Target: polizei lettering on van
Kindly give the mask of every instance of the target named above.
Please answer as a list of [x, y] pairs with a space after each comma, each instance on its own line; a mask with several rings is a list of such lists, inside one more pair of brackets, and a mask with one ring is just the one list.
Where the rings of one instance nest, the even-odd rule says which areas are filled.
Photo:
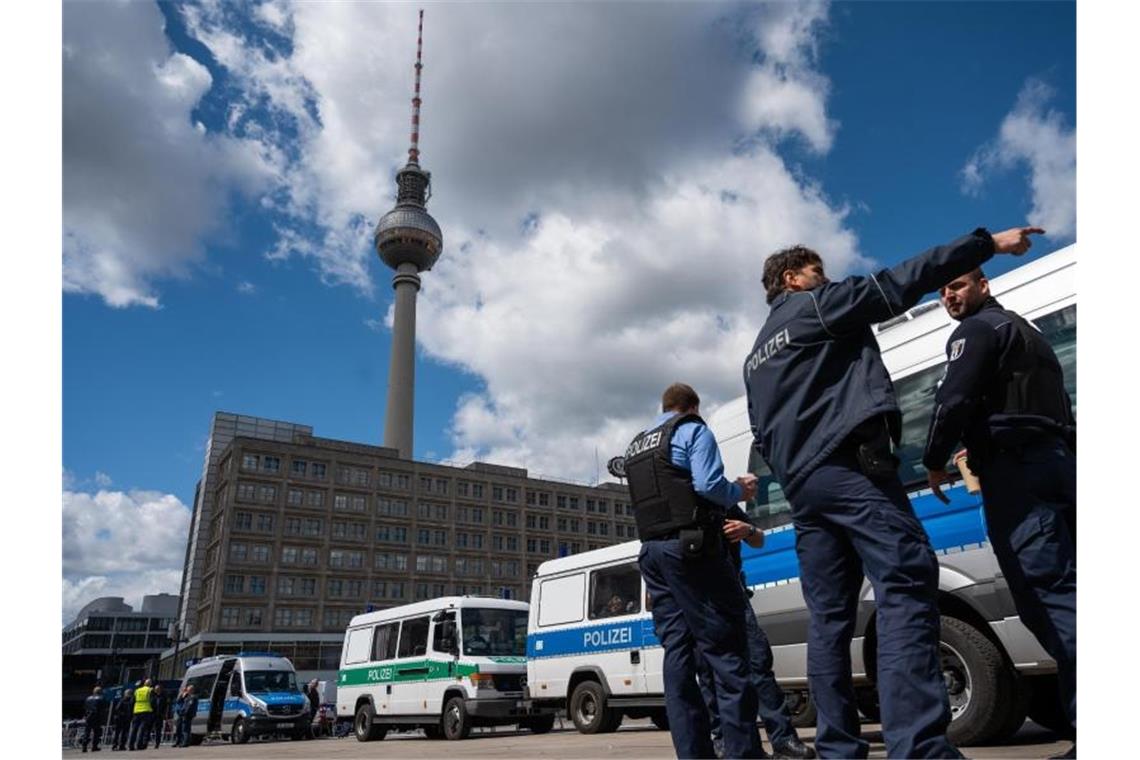
[[626, 450], [625, 457], [627, 460], [635, 455], [656, 447], [661, 441], [662, 431], [658, 430], [650, 434], [634, 440]]
[[750, 372], [754, 371], [775, 354], [790, 343], [790, 334], [788, 328], [777, 333], [771, 338], [760, 345], [753, 354], [749, 356], [747, 363], [747, 370]]
[[604, 630], [589, 630], [584, 632], [583, 639], [583, 647], [587, 649], [612, 646], [632, 643], [632, 627], [623, 627]]

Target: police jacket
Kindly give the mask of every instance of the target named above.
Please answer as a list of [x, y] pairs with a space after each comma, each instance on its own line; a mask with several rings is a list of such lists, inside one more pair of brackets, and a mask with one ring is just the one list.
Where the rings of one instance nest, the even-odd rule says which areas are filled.
[[813, 469], [836, 450], [860, 423], [876, 415], [884, 414], [897, 441], [901, 417], [889, 376], [870, 325], [904, 313], [926, 294], [982, 264], [995, 254], [991, 234], [980, 228], [970, 234], [869, 276], [854, 276], [807, 291], [785, 291], [772, 302], [768, 316], [743, 367], [754, 444], [784, 489], [791, 493]]
[[116, 721], [121, 722], [129, 722], [133, 713], [134, 700], [133, 696], [121, 698], [116, 704], [114, 713]]
[[183, 719], [188, 721], [193, 719], [196, 715], [198, 711], [198, 706], [199, 698], [196, 694], [187, 696], [185, 699], [180, 713]]
[[102, 722], [105, 716], [106, 702], [102, 697], [92, 694], [87, 697], [84, 702], [84, 717], [87, 722]]
[[957, 442], [962, 441], [969, 452], [969, 466], [975, 473], [981, 474], [987, 454], [1001, 448], [1016, 448], [1031, 440], [1049, 436], [1059, 436], [1069, 440], [1075, 429], [1070, 399], [1064, 387], [1063, 372], [1053, 350], [1036, 329], [1016, 313], [1005, 309], [992, 296], [972, 315], [964, 318], [948, 340], [946, 369], [937, 391], [923, 462], [928, 469], [943, 469]]

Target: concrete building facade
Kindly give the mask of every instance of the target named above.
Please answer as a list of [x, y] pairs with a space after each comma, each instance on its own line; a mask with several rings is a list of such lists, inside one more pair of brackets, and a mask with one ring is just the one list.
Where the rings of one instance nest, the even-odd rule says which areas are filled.
[[[588, 486], [530, 477], [527, 470], [477, 462], [464, 467], [400, 459], [395, 449], [316, 437], [307, 426], [256, 420], [246, 424], [266, 435], [234, 435], [222, 445], [215, 437], [216, 463], [199, 486], [195, 506], [210, 504], [209, 514], [194, 515], [191, 540], [202, 560], [188, 563], [183, 586], [197, 591], [182, 616], [191, 625], [176, 667], [195, 657], [267, 648], [290, 657], [300, 672], [336, 670], [344, 628], [354, 614], [449, 594], [477, 594], [529, 600], [530, 580], [542, 560], [634, 539], [636, 530], [625, 487], [616, 483]], [[292, 430], [291, 440], [281, 440], [283, 430]], [[219, 412], [211, 429], [219, 430]]]

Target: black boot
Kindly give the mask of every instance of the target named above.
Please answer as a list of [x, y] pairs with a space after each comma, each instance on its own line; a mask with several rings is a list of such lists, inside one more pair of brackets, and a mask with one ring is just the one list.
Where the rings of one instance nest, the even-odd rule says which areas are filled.
[[816, 757], [815, 751], [810, 747], [806, 745], [796, 737], [792, 737], [778, 744], [773, 744], [773, 758], [790, 758], [798, 760], [809, 760]]

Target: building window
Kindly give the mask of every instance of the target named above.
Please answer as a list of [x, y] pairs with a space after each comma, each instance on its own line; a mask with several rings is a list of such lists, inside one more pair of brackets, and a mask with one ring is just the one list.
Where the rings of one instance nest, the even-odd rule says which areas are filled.
[[445, 574], [449, 571], [447, 567], [448, 563], [447, 557], [434, 555], [417, 555], [416, 560], [416, 568], [417, 572], [427, 572], [439, 574]]
[[251, 595], [264, 595], [266, 592], [266, 580], [265, 576], [249, 576], [249, 588], [248, 590]]
[[557, 531], [564, 532], [568, 530], [568, 519], [560, 516], [557, 520]]
[[302, 478], [306, 476], [307, 472], [308, 464], [305, 460], [294, 459], [291, 464], [291, 472], [293, 476]]
[[517, 488], [513, 487], [505, 487], [505, 501], [509, 503], [518, 503], [518, 492]]
[[300, 489], [288, 489], [287, 500], [288, 505], [293, 506], [302, 506], [304, 501], [304, 494]]
[[271, 503], [275, 501], [276, 495], [276, 487], [272, 485], [261, 485], [259, 488], [259, 501], [266, 503]]
[[579, 510], [580, 508], [579, 501], [578, 497], [574, 496], [570, 496], [568, 499], [569, 505], [570, 510]]
[[407, 555], [381, 552], [377, 552], [374, 558], [374, 568], [378, 570], [389, 570], [406, 571], [408, 567], [408, 560]]
[[259, 464], [259, 456], [252, 454], [243, 454], [241, 469], [248, 471], [257, 471]]
[[550, 554], [551, 550], [551, 543], [550, 539], [540, 539], [540, 551], [544, 554]]
[[608, 514], [608, 501], [604, 499], [599, 499], [597, 503], [598, 507], [598, 514]]
[[393, 599], [403, 599], [405, 596], [405, 582], [401, 581], [394, 581], [390, 583], [389, 590], [389, 597]]
[[372, 598], [377, 599], [384, 599], [387, 595], [387, 581], [383, 580], [373, 580], [372, 594]]
[[265, 455], [262, 460], [262, 467], [263, 471], [268, 472], [275, 473], [280, 471], [280, 457]]
[[527, 553], [537, 553], [538, 551], [537, 539], [527, 539]]
[[226, 627], [234, 627], [239, 625], [240, 617], [240, 609], [236, 607], [223, 607], [221, 617], [221, 626]]
[[367, 524], [356, 522], [349, 522], [333, 521], [332, 526], [332, 537], [336, 539], [360, 541], [366, 540], [367, 528]]
[[231, 542], [229, 548], [229, 557], [230, 561], [242, 562], [247, 560], [248, 552], [248, 548], [247, 544], [240, 542]]
[[550, 497], [549, 493], [544, 493], [540, 492], [538, 495], [538, 505], [541, 507], [550, 505]]
[[297, 564], [299, 553], [299, 547], [284, 546], [281, 551], [281, 563], [287, 565]]
[[569, 521], [569, 530], [576, 533], [580, 531], [580, 522], [578, 518], [571, 518]]
[[407, 533], [407, 528], [400, 526], [395, 526], [379, 525], [376, 530], [376, 540], [379, 542], [404, 544], [408, 544]]
[[310, 472], [313, 479], [323, 481], [326, 477], [327, 466], [323, 463], [315, 462], [311, 464]]
[[307, 491], [307, 502], [309, 507], [322, 507], [325, 493], [321, 491]]
[[257, 530], [260, 532], [272, 533], [274, 528], [274, 516], [271, 514], [257, 514]]
[[340, 579], [329, 579], [327, 585], [327, 594], [331, 597], [342, 597], [344, 594], [344, 581]]
[[270, 552], [270, 546], [263, 544], [254, 544], [251, 548], [251, 554], [253, 562], [264, 563], [269, 562]]
[[558, 494], [556, 497], [557, 507], [561, 509], [567, 508], [567, 497], [563, 494]]
[[229, 594], [243, 594], [245, 577], [242, 575], [228, 574], [225, 576], [224, 593]]
[[600, 522], [598, 525], [598, 529], [599, 535], [604, 536], [609, 536], [609, 523], [604, 522]]
[[406, 517], [408, 513], [408, 506], [406, 501], [395, 499], [378, 498], [376, 511], [378, 515], [396, 517]]
[[234, 516], [234, 530], [251, 530], [253, 522], [253, 513], [237, 511]]
[[252, 501], [256, 499], [256, 486], [252, 483], [239, 481], [237, 489], [237, 497], [239, 500]]
[[528, 490], [526, 493], [526, 506], [535, 506], [537, 503], [537, 493], [533, 491]]
[[549, 530], [550, 526], [550, 520], [549, 516], [542, 515], [544, 516], [539, 516], [539, 529], [545, 530]]

